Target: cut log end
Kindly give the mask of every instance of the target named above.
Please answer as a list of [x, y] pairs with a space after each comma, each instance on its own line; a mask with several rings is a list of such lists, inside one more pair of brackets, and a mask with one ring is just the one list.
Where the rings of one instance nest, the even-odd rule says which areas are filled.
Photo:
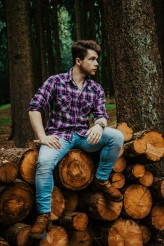
[[24, 153], [21, 159], [20, 164], [20, 174], [23, 180], [30, 184], [34, 184], [35, 182], [35, 177], [36, 167], [38, 155], [38, 150], [34, 149], [30, 149]]
[[126, 122], [125, 122], [118, 124], [117, 129], [122, 132], [124, 137], [124, 141], [130, 141], [128, 140], [132, 139], [133, 135], [133, 129], [132, 128], [128, 126]]
[[147, 147], [145, 153], [148, 159], [153, 161], [157, 161], [161, 159], [164, 155], [164, 139], [161, 133], [159, 132], [154, 131], [150, 131], [144, 134], [146, 135], [143, 136], [143, 140], [147, 143]]
[[62, 214], [65, 208], [65, 200], [62, 193], [58, 187], [56, 186], [55, 186], [52, 193], [51, 209], [51, 218], [53, 221], [58, 219]]
[[113, 169], [114, 172], [121, 172], [125, 169], [126, 165], [126, 161], [124, 157], [122, 157], [118, 158], [118, 159], [115, 163]]
[[124, 186], [125, 182], [125, 176], [121, 173], [113, 173], [110, 178], [112, 185], [113, 186], [118, 189], [122, 188]]
[[125, 246], [125, 245], [132, 246], [142, 246], [143, 244], [142, 237], [142, 233], [138, 225], [138, 224], [133, 221], [129, 220], [120, 220], [116, 221], [109, 231], [108, 238], [108, 245], [116, 246], [120, 245]]
[[124, 194], [124, 207], [127, 214], [133, 218], [137, 219], [141, 219], [147, 216], [149, 213], [151, 209], [152, 205], [152, 199], [150, 191], [144, 186], [143, 185], [139, 185], [135, 184], [137, 185], [130, 185], [126, 190]]
[[144, 165], [140, 164], [138, 164], [138, 163], [134, 165], [132, 171], [132, 175], [133, 173], [134, 177], [138, 178], [143, 177], [145, 173], [145, 169]]
[[145, 176], [143, 176], [139, 178], [139, 182], [143, 185], [147, 187], [151, 186], [153, 183], [153, 174], [151, 172], [147, 171], [146, 170], [144, 175]]
[[39, 244], [39, 246], [68, 246], [68, 237], [67, 233], [64, 228], [57, 226], [53, 226], [49, 232], [47, 234], [46, 238], [41, 240]]
[[60, 162], [58, 165], [59, 171], [59, 176], [61, 181], [64, 186], [65, 187], [72, 190], [80, 190], [85, 188], [92, 182], [93, 178], [94, 170], [94, 166], [92, 160], [89, 155], [88, 155], [84, 152], [80, 150], [73, 149], [68, 152], [68, 153]]
[[88, 218], [87, 214], [83, 213], [79, 213], [74, 217], [73, 221], [73, 225], [76, 230], [84, 231], [86, 229], [88, 222]]
[[0, 168], [0, 182], [4, 183], [8, 183], [12, 182], [17, 178], [18, 174], [18, 167], [14, 162], [6, 160], [2, 160], [4, 161], [1, 161]]

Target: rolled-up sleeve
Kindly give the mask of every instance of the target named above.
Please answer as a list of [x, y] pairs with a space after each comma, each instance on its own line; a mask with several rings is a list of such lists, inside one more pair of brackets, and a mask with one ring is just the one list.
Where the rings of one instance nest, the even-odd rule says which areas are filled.
[[37, 92], [31, 100], [29, 104], [28, 110], [31, 111], [40, 111], [40, 112], [44, 110], [48, 104], [49, 102], [52, 98], [54, 94], [54, 87], [55, 79], [54, 77], [50, 77], [44, 82], [41, 88], [39, 88]]
[[102, 118], [106, 118], [108, 121], [109, 117], [106, 111], [105, 102], [106, 101], [105, 98], [105, 94], [103, 89], [100, 85], [98, 92], [97, 90], [97, 97], [94, 105], [93, 114], [94, 115], [93, 120], [94, 122], [99, 119]]

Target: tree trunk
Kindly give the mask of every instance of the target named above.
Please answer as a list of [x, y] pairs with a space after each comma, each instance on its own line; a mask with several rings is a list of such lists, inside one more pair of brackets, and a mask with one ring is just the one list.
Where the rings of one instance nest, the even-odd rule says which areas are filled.
[[27, 141], [33, 138], [33, 132], [29, 120], [27, 110], [28, 104], [32, 96], [33, 90], [32, 81], [33, 83], [33, 74], [32, 53], [30, 32], [29, 23], [29, 0], [21, 0], [15, 1], [9, 0], [6, 1], [7, 23], [8, 47], [9, 67], [10, 87], [11, 97], [12, 119], [12, 124], [14, 127], [14, 139], [18, 147], [23, 147]]
[[164, 126], [163, 122], [164, 116], [164, 109], [163, 105], [164, 99], [164, 85], [162, 77], [161, 62], [158, 47], [153, 13], [152, 2], [147, 0], [143, 2], [142, 0], [136, 1], [103, 0], [104, 6], [106, 25], [108, 29], [107, 36], [108, 45], [110, 48], [110, 56], [112, 68], [112, 75], [114, 82], [117, 110], [117, 121], [122, 122], [126, 120], [134, 129], [136, 131], [142, 130], [154, 126], [156, 127], [164, 133]]

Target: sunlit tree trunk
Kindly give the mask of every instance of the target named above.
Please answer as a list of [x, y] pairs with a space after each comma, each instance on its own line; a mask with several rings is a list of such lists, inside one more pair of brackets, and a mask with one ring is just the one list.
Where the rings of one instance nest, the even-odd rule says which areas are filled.
[[164, 132], [164, 85], [162, 76], [161, 63], [158, 47], [152, 5], [150, 0], [143, 1], [139, 0], [135, 1], [128, 0], [124, 1], [116, 0], [104, 0], [105, 19], [108, 32], [107, 33], [107, 38], [108, 46], [110, 49], [110, 54], [112, 70], [112, 75], [114, 82], [115, 92], [117, 107], [117, 119], [119, 122], [126, 121], [136, 130], [142, 130], [153, 126]]
[[9, 68], [10, 85], [11, 99], [12, 115], [12, 119], [14, 135], [14, 139], [18, 147], [23, 146], [29, 140], [33, 138], [32, 130], [29, 123], [28, 114], [27, 107], [32, 95], [33, 70], [32, 65], [31, 44], [29, 24], [29, 0], [20, 0], [16, 1], [8, 0], [6, 2], [7, 24], [8, 46]]

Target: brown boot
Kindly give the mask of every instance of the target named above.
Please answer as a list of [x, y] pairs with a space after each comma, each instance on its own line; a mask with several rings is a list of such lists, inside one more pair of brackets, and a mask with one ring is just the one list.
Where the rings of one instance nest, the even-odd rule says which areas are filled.
[[104, 181], [103, 181], [96, 179], [95, 178], [95, 183], [96, 187], [97, 187], [101, 190], [105, 192], [105, 193], [111, 201], [118, 202], [122, 201], [123, 200], [123, 196], [119, 190], [112, 186], [110, 182], [108, 180]]
[[46, 234], [48, 229], [49, 231], [50, 229], [52, 224], [51, 220], [50, 213], [46, 213], [48, 214], [40, 214], [37, 218], [35, 223], [31, 229], [30, 234], [31, 237], [36, 239], [40, 239], [44, 237]]

